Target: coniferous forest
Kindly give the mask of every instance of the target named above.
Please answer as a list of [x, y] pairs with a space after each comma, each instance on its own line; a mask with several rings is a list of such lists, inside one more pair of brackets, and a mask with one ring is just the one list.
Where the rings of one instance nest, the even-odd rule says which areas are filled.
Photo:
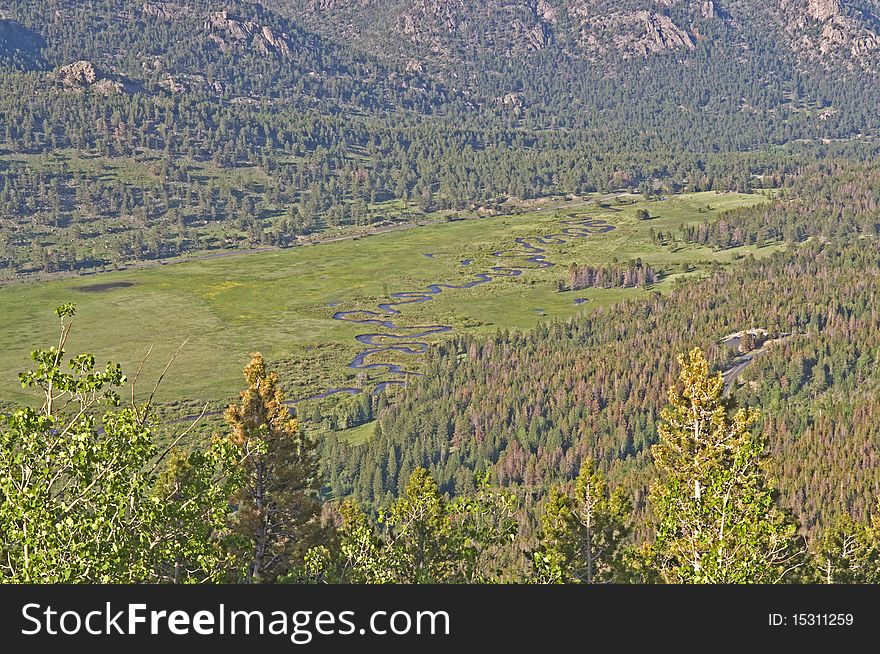
[[434, 213], [493, 209], [509, 199], [626, 188], [646, 193], [772, 187], [810, 161], [864, 161], [876, 156], [878, 88], [871, 74], [873, 50], [841, 62], [829, 55], [824, 65], [814, 65], [773, 26], [786, 16], [762, 17], [752, 7], [737, 21], [732, 7], [709, 16], [689, 16], [685, 7], [669, 9], [670, 26], [692, 24], [683, 47], [661, 47], [644, 56], [623, 55], [575, 36], [583, 2], [545, 3], [542, 46], [505, 49], [497, 42], [471, 42], [466, 35], [495, 30], [498, 17], [460, 8], [470, 30], [450, 32], [466, 42], [444, 45], [418, 31], [436, 21], [413, 10], [414, 35], [404, 20], [404, 52], [378, 51], [365, 27], [360, 41], [334, 32], [352, 17], [334, 3], [156, 2], [108, 0], [86, 3], [50, 0], [46, 3], [5, 2], [0, 35], [0, 274], [6, 277], [112, 269], [132, 263], [216, 250], [291, 246], [329, 229], [363, 230]]

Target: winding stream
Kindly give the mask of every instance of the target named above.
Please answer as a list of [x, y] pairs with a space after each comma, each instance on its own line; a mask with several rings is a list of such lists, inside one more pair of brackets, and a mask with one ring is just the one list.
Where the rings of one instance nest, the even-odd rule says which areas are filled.
[[[547, 268], [556, 265], [545, 258], [546, 249], [540, 246], [563, 244], [574, 238], [582, 238], [612, 231], [616, 227], [603, 220], [591, 218], [561, 220], [566, 226], [558, 232], [528, 239], [515, 238], [516, 247], [491, 253], [496, 258], [522, 260], [524, 264], [491, 266], [489, 272], [475, 274], [473, 280], [460, 285], [437, 283], [428, 285], [422, 290], [397, 292], [389, 295], [394, 301], [378, 304], [375, 310], [361, 309], [335, 312], [332, 319], [381, 328], [386, 331], [372, 331], [357, 335], [356, 340], [365, 346], [347, 366], [352, 369], [361, 370], [385, 369], [388, 374], [403, 377], [378, 383], [372, 392], [376, 394], [393, 385], [404, 385], [409, 376], [417, 376], [421, 373], [406, 370], [400, 365], [381, 361], [373, 362], [367, 361], [384, 352], [397, 352], [408, 355], [423, 355], [431, 345], [421, 339], [452, 331], [452, 326], [443, 324], [411, 326], [398, 325], [392, 317], [402, 315], [398, 307], [431, 301], [444, 290], [462, 290], [489, 283], [500, 278], [521, 276], [525, 271]], [[305, 399], [310, 400], [324, 398], [337, 393], [357, 394], [363, 391], [357, 388], [333, 388]], [[472, 260], [463, 260], [461, 265], [470, 265]]]

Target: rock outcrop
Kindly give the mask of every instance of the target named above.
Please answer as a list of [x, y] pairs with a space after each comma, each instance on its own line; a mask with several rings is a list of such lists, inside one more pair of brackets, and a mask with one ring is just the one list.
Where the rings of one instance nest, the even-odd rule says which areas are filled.
[[817, 21], [825, 21], [841, 13], [841, 6], [839, 0], [808, 0], [808, 10], [810, 15]]
[[221, 95], [228, 93], [228, 85], [220, 80], [215, 80], [211, 82], [202, 74], [194, 74], [180, 73], [178, 74], [168, 74], [163, 79], [158, 82], [158, 86], [174, 94], [183, 93], [196, 90]]
[[226, 10], [209, 14], [203, 25], [204, 30], [208, 32], [208, 38], [212, 41], [224, 52], [230, 52], [234, 49], [253, 47], [265, 55], [273, 55], [283, 57], [289, 56], [291, 52], [291, 44], [286, 34], [277, 33], [268, 26], [262, 26], [252, 21], [246, 21], [231, 15]]
[[127, 92], [128, 88], [125, 83], [120, 80], [100, 75], [95, 67], [90, 61], [81, 60], [62, 67], [55, 73], [55, 79], [63, 85], [66, 89], [77, 92], [89, 91], [104, 95]]
[[123, 82], [106, 78], [102, 78], [95, 82], [90, 88], [91, 91], [102, 95], [109, 95], [128, 92], [126, 86]]
[[[390, 45], [407, 56], [414, 55], [458, 58], [468, 51], [490, 51], [495, 55], [517, 57], [556, 48], [571, 56], [599, 57], [605, 55], [615, 58], [645, 56], [658, 52], [694, 49], [697, 31], [691, 24], [701, 17], [709, 19], [729, 17], [720, 5], [738, 0], [539, 0], [334, 0], [300, 0], [305, 2], [304, 21], [308, 26], [337, 38], [360, 39], [374, 51], [384, 55]], [[389, 21], [395, 34], [387, 34]], [[403, 42], [395, 44], [395, 36], [402, 37]]]
[[449, 33], [456, 32], [464, 18], [464, 4], [462, 0], [450, 0], [446, 3], [435, 0], [422, 0], [411, 10], [401, 15], [398, 24], [399, 31], [412, 39], [420, 38], [422, 34], [428, 33], [435, 30]]
[[712, 0], [705, 0], [701, 6], [701, 14], [703, 18], [712, 19], [718, 17], [718, 11], [715, 4]]
[[520, 114], [525, 105], [525, 99], [520, 93], [509, 93], [503, 96], [495, 98], [495, 103], [499, 105], [512, 110], [516, 115]]
[[829, 21], [828, 19], [822, 29], [819, 49], [822, 54], [828, 54], [838, 51], [848, 51], [851, 57], [857, 58], [880, 50], [880, 35], [846, 16], [833, 16]]
[[824, 66], [829, 66], [836, 62], [844, 62], [848, 65], [875, 69], [880, 51], [880, 17], [871, 13], [865, 6], [845, 5], [843, 0], [779, 0], [785, 23], [785, 30], [791, 39], [792, 47], [806, 59], [815, 61]]
[[695, 48], [694, 40], [689, 33], [675, 24], [669, 16], [645, 10], [632, 12], [616, 12], [598, 16], [594, 15], [590, 4], [581, 4], [574, 15], [580, 19], [580, 42], [585, 49], [597, 55], [615, 53], [625, 58], [635, 56], [643, 57], [653, 53], [674, 50], [690, 50]]
[[160, 87], [164, 88], [172, 93], [185, 93], [189, 88], [178, 78], [169, 74], [166, 78], [158, 83]]
[[360, 40], [382, 56], [390, 46], [405, 56], [434, 56], [441, 62], [446, 58], [460, 58], [470, 52], [490, 52], [495, 56], [518, 56], [554, 48], [568, 56], [582, 56], [593, 60], [646, 57], [665, 52], [687, 52], [709, 37], [703, 21], [723, 21], [728, 29], [712, 33], [711, 37], [748, 44], [750, 30], [759, 29], [770, 35], [779, 47], [791, 51], [805, 66], [828, 65], [845, 60], [847, 65], [876, 70], [880, 59], [880, 0], [770, 0], [764, 3], [747, 0], [398, 0], [299, 0], [304, 3], [304, 23], [321, 33], [344, 39]]
[[258, 41], [258, 48], [265, 54], [272, 52], [285, 56], [290, 56], [290, 45], [287, 37], [273, 32], [268, 26], [263, 26]]
[[87, 87], [95, 83], [98, 77], [97, 72], [93, 64], [89, 61], [81, 60], [62, 67], [58, 70], [57, 77], [60, 82], [66, 86], [71, 87]]
[[142, 6], [141, 10], [144, 15], [159, 19], [165, 21], [170, 21], [191, 15], [192, 13], [191, 9], [185, 6], [169, 2], [145, 2]]
[[653, 14], [646, 11], [636, 12], [636, 17], [644, 23], [645, 34], [637, 40], [636, 44], [644, 53], [683, 48], [693, 49], [695, 45], [689, 34], [674, 24], [669, 17], [659, 14]]
[[553, 38], [552, 24], [557, 20], [558, 12], [556, 5], [548, 0], [492, 0], [477, 4], [472, 0], [415, 0], [396, 20], [395, 30], [409, 41], [439, 54], [447, 53], [455, 40], [470, 42], [477, 40], [489, 42], [506, 54], [534, 52], [545, 49]]
[[551, 24], [555, 23], [558, 17], [558, 13], [556, 8], [546, 0], [539, 0], [536, 6], [536, 12], [539, 18], [544, 21]]
[[310, 0], [308, 7], [311, 10], [325, 11], [340, 8], [348, 8], [352, 6], [365, 7], [369, 5], [372, 0]]

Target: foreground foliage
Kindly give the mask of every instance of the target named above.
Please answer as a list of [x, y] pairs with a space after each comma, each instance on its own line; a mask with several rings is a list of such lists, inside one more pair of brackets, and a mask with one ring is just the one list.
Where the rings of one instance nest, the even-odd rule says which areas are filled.
[[795, 541], [796, 527], [776, 505], [773, 486], [768, 480], [763, 465], [764, 439], [750, 430], [760, 416], [755, 409], [740, 409], [733, 414], [731, 402], [723, 397], [724, 382], [720, 373], [709, 375], [709, 366], [701, 350], [695, 348], [687, 359], [680, 357], [680, 388], [669, 389], [669, 406], [662, 411], [658, 444], [653, 447], [654, 460], [663, 480], [652, 489], [650, 501], [657, 523], [653, 546], [658, 570], [665, 580], [675, 583], [772, 583], [782, 581], [803, 563]]
[[103, 369], [96, 368], [94, 357], [87, 354], [66, 358], [65, 348], [75, 310], [67, 305], [58, 309], [62, 324], [58, 346], [33, 352], [35, 370], [21, 374], [22, 386], [38, 389], [44, 401], [39, 409], [21, 407], [4, 417], [0, 429], [0, 568], [4, 581], [28, 583], [139, 582], [148, 581], [201, 582], [221, 580], [233, 560], [226, 541], [229, 490], [236, 482], [237, 453], [221, 438], [202, 451], [184, 452], [172, 447], [160, 452], [148, 424], [149, 406], [121, 406], [120, 387], [127, 381], [118, 365], [110, 363]]
[[227, 581], [309, 583], [733, 583], [778, 582], [876, 583], [880, 577], [880, 525], [876, 513], [867, 523], [845, 513], [805, 549], [795, 523], [780, 506], [767, 467], [767, 456], [756, 409], [737, 409], [723, 393], [724, 381], [698, 348], [680, 359], [680, 380], [669, 389], [669, 406], [662, 411], [658, 443], [651, 449], [659, 474], [649, 497], [652, 518], [640, 525], [622, 484], [610, 485], [596, 460], [586, 459], [574, 481], [558, 485], [532, 510], [540, 512], [540, 532], [533, 541], [522, 503], [532, 500], [495, 484], [489, 471], [476, 476], [473, 490], [450, 498], [426, 468], [417, 466], [406, 480], [402, 494], [386, 509], [375, 512], [351, 499], [321, 503], [321, 482], [313, 441], [299, 430], [273, 374], [258, 353], [244, 370], [248, 387], [226, 413], [230, 435], [214, 437], [208, 446], [191, 450], [179, 446], [186, 431], [161, 450], [149, 426], [150, 402], [124, 406], [118, 390], [127, 382], [118, 364], [97, 369], [92, 355], [65, 356], [74, 307], [60, 307], [61, 331], [58, 346], [34, 352], [35, 369], [21, 375], [23, 385], [41, 391], [41, 408], [19, 407], [3, 418], [0, 434], [0, 567], [3, 582], [36, 583], [196, 583]]
[[542, 532], [540, 549], [534, 554], [535, 579], [547, 583], [566, 583], [575, 582], [588, 583], [619, 582], [628, 579], [624, 546], [631, 532], [631, 505], [619, 487], [610, 492], [605, 477], [593, 460], [588, 460], [582, 467], [574, 485], [574, 492], [568, 495], [563, 488], [554, 488], [545, 506], [541, 520]]
[[269, 372], [261, 354], [256, 353], [243, 371], [248, 387], [241, 395], [241, 404], [230, 406], [224, 415], [231, 429], [230, 442], [242, 451], [241, 484], [232, 498], [236, 510], [232, 527], [242, 543], [241, 557], [246, 563], [245, 581], [252, 583], [271, 581], [290, 571], [291, 566], [304, 555], [308, 541], [316, 536], [318, 525], [320, 479], [314, 441], [298, 429], [297, 422], [289, 413], [275, 373]]

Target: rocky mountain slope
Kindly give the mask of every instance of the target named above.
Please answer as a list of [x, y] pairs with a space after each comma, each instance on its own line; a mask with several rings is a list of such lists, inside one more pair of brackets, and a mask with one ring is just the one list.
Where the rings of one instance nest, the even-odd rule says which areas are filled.
[[[420, 213], [496, 207], [507, 200], [625, 188], [710, 190], [772, 185], [804, 163], [832, 157], [865, 161], [880, 154], [879, 0], [308, 0], [0, 0], [0, 272], [73, 269], [220, 247], [288, 242], [328, 227], [361, 227], [385, 220], [391, 205]], [[94, 166], [69, 166], [69, 153], [86, 153], [121, 174], [102, 177]], [[46, 175], [44, 155], [55, 157]]]
[[[814, 78], [818, 69], [834, 75], [874, 75], [880, 71], [880, 2], [876, 0], [597, 0], [261, 0], [102, 0], [88, 5], [68, 0], [49, 0], [44, 8], [18, 0], [0, 0], [0, 56], [20, 66], [55, 70], [83, 60], [107, 74], [96, 90], [104, 93], [128, 89], [121, 78], [168, 91], [278, 97], [293, 88], [331, 86], [341, 78], [361, 87], [362, 97], [379, 94], [386, 105], [391, 98], [438, 92], [440, 85], [459, 90], [477, 104], [495, 104], [521, 115], [523, 106], [546, 101], [542, 85], [576, 85], [586, 76], [626, 76], [644, 66], [681, 67], [678, 77], [721, 74], [717, 68], [741, 64], [734, 77], [756, 76], [754, 84], [768, 84], [761, 71], [787, 79], [793, 74]], [[266, 69], [263, 74], [241, 77], [253, 62]]]
[[358, 0], [268, 0], [273, 7], [294, 12], [315, 29], [358, 41], [375, 51], [428, 54], [436, 57], [493, 55], [511, 57], [557, 48], [571, 55], [610, 61], [620, 58], [645, 57], [660, 53], [694, 50], [698, 42], [721, 37], [748, 49], [759, 32], [772, 37], [782, 49], [806, 61], [822, 60], [826, 64], [843, 62], [858, 68], [876, 70], [878, 50], [880, 46], [880, 9], [874, 0], [692, 0]]
[[[47, 81], [58, 83], [64, 90], [105, 94], [141, 89], [149, 93], [190, 93], [247, 100], [294, 99], [311, 106], [319, 98], [340, 94], [339, 87], [346, 87], [344, 104], [397, 107], [417, 103], [428, 87], [413, 71], [408, 72], [392, 63], [389, 68], [375, 58], [309, 30], [288, 17], [266, 10], [259, 4], [237, 0], [210, 3], [202, 0], [179, 0], [175, 2], [132, 0], [100, 0], [90, 3], [54, 0], [38, 5], [20, 0], [0, 0], [0, 61], [6, 68], [43, 71]], [[442, 89], [431, 87], [431, 95], [443, 95]]]

